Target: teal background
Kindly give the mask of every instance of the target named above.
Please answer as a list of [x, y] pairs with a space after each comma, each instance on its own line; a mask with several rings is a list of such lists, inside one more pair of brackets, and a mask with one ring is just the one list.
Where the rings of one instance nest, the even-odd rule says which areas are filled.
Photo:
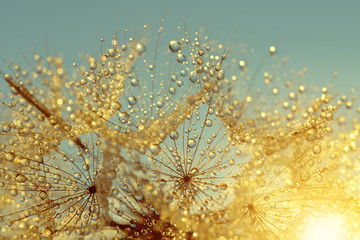
[[[343, 92], [348, 93], [351, 87], [359, 88], [360, 42], [360, 22], [360, 1], [233, 1], [192, 1], [188, 0], [180, 1], [89, 1], [0, 1], [0, 56], [7, 60], [11, 58], [20, 64], [24, 61], [22, 55], [30, 56], [32, 46], [41, 54], [60, 52], [64, 53], [66, 64], [70, 69], [72, 61], [78, 61], [78, 52], [93, 53], [100, 52], [100, 38], [110, 41], [116, 30], [121, 33], [127, 27], [130, 33], [136, 28], [139, 36], [143, 24], [149, 24], [150, 31], [156, 31], [161, 23], [161, 19], [166, 12], [165, 29], [165, 35], [167, 30], [174, 31], [178, 25], [182, 26], [184, 20], [192, 33], [202, 27], [207, 27], [211, 39], [230, 42], [235, 34], [236, 41], [249, 43], [256, 51], [266, 53], [269, 46], [276, 42], [282, 41], [277, 45], [281, 56], [290, 56], [289, 66], [298, 69], [306, 66], [309, 70], [306, 76], [307, 81], [313, 82], [317, 85], [324, 85], [331, 80], [334, 72], [338, 72], [339, 76], [335, 81], [335, 87]], [[234, 33], [235, 25], [238, 25], [238, 30]], [[0, 69], [4, 70], [4, 64], [0, 64]]]

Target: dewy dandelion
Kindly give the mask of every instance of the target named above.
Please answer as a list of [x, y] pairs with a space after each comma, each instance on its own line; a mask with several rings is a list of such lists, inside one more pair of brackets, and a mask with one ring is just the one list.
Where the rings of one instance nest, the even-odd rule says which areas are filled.
[[[352, 98], [338, 93], [329, 86], [319, 88], [304, 84], [303, 77], [306, 70], [285, 72], [284, 67], [288, 59], [282, 58], [277, 46], [270, 46], [260, 63], [250, 62], [245, 48], [240, 55], [232, 46], [227, 47], [209, 38], [200, 32], [191, 33], [184, 27], [178, 27], [177, 36], [167, 36], [162, 23], [154, 42], [146, 24], [141, 36], [129, 36], [126, 30], [122, 38], [115, 35], [109, 42], [101, 38], [101, 52], [96, 56], [86, 55], [84, 63], [74, 63], [74, 70], [64, 68], [62, 57], [34, 55], [34, 65], [26, 70], [11, 60], [0, 75], [10, 88], [1, 93], [0, 152], [0, 236], [9, 239], [184, 239], [247, 239], [251, 240], [304, 239], [321, 239], [324, 235], [336, 239], [359, 239], [359, 186], [358, 140], [360, 128]], [[324, 226], [324, 222], [334, 227], [330, 229]]]

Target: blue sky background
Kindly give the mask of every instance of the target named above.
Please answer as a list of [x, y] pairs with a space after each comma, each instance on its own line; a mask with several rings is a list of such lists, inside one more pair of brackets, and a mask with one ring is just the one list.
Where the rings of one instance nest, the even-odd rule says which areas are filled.
[[270, 45], [281, 40], [278, 48], [282, 56], [290, 56], [289, 66], [298, 69], [304, 67], [309, 69], [305, 79], [318, 85], [322, 85], [330, 81], [335, 71], [339, 73], [334, 86], [347, 93], [351, 87], [359, 88], [360, 45], [360, 24], [360, 1], [268, 1], [192, 1], [188, 0], [180, 1], [101, 1], [89, 0], [87, 1], [0, 1], [0, 56], [6, 59], [14, 59], [20, 64], [23, 60], [23, 55], [30, 56], [32, 46], [39, 52], [45, 54], [45, 43], [48, 42], [50, 53], [57, 51], [64, 53], [66, 63], [70, 68], [73, 61], [77, 61], [79, 52], [92, 53], [99, 52], [101, 36], [110, 41], [116, 30], [122, 31], [127, 27], [131, 33], [133, 29], [141, 29], [144, 24], [149, 24], [152, 31], [157, 29], [166, 11], [165, 31], [174, 30], [185, 21], [191, 32], [207, 26], [210, 38], [226, 42], [233, 38], [235, 25], [238, 25], [238, 31], [234, 34], [238, 42], [248, 42], [257, 52], [266, 52]]

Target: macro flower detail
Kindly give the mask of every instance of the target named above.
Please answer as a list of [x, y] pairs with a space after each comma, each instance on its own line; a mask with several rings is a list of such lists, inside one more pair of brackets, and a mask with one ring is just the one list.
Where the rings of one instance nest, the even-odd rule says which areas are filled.
[[0, 93], [2, 114], [0, 124], [0, 239], [147, 239], [151, 240], [180, 239], [186, 240], [219, 239], [276, 240], [280, 239], [317, 240], [323, 236], [334, 239], [359, 239], [359, 186], [358, 141], [360, 126], [354, 97], [339, 94], [331, 85], [318, 88], [304, 82], [305, 69], [287, 71], [288, 58], [278, 59], [282, 54], [277, 45], [270, 46], [259, 63], [251, 62], [250, 56], [254, 52], [241, 45], [239, 53], [236, 45], [227, 47], [209, 38], [203, 31], [190, 33], [185, 25], [172, 35], [164, 31], [164, 18], [154, 36], [146, 24], [140, 34], [115, 34], [109, 43], [102, 38], [100, 52], [92, 55], [88, 54], [70, 69], [66, 69], [63, 57], [34, 55], [34, 62], [22, 68], [11, 59], [0, 75], [9, 88]]

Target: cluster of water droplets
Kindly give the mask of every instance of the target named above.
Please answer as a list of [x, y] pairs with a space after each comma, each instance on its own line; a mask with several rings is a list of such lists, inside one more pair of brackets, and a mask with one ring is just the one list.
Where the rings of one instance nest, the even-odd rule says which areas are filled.
[[[319, 89], [305, 84], [302, 79], [307, 69], [285, 71], [287, 58], [278, 61], [279, 53], [277, 47], [271, 46], [258, 65], [249, 61], [252, 51], [235, 54], [218, 43], [209, 41], [208, 36], [196, 32], [193, 36], [179, 26], [176, 37], [162, 41], [163, 23], [153, 40], [147, 34], [148, 26], [144, 26], [143, 33], [137, 37], [124, 33], [124, 42], [115, 34], [107, 47], [103, 38], [99, 56], [86, 55], [85, 64], [74, 63], [75, 71], [71, 78], [65, 70], [62, 57], [41, 57], [35, 53], [35, 66], [30, 73], [11, 61], [8, 66], [11, 73], [0, 74], [10, 87], [8, 94], [1, 94], [3, 115], [0, 125], [0, 222], [4, 225], [0, 234], [26, 239], [60, 239], [67, 235], [74, 238], [97, 237], [116, 239], [289, 239], [294, 237], [294, 231], [307, 212], [326, 207], [353, 216], [359, 210], [356, 200], [359, 195], [358, 180], [357, 145], [360, 127], [356, 117], [350, 122], [348, 115], [356, 113], [353, 100], [349, 97], [337, 94], [330, 86]], [[358, 232], [358, 227], [354, 225], [351, 230]]]

